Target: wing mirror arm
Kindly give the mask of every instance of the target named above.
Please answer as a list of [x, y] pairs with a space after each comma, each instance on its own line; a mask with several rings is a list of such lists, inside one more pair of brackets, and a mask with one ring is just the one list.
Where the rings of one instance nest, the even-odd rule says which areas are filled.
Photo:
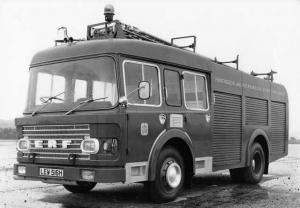
[[138, 95], [139, 99], [144, 100], [146, 100], [150, 98], [151, 94], [151, 84], [147, 81], [140, 81], [139, 84], [138, 88], [135, 89], [128, 93], [127, 96], [123, 96], [119, 98], [119, 103], [122, 107], [126, 108], [128, 104], [128, 97], [134, 93], [134, 92], [138, 91]]

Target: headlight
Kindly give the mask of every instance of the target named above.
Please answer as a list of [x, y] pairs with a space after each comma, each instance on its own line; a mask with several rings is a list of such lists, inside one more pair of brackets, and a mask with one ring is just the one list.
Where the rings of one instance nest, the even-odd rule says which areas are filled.
[[99, 149], [99, 141], [97, 139], [93, 138], [86, 138], [88, 139], [84, 139], [81, 143], [81, 148], [82, 152], [89, 153], [98, 153]]
[[29, 148], [29, 142], [28, 138], [24, 137], [24, 138], [18, 140], [17, 145], [17, 150], [23, 152], [28, 150]]

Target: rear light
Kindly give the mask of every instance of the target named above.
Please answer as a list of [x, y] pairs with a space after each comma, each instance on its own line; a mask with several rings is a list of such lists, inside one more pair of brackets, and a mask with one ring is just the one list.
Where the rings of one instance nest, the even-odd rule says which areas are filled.
[[29, 142], [28, 138], [24, 137], [24, 138], [18, 140], [17, 143], [17, 150], [23, 152], [28, 150], [29, 148]]
[[20, 175], [25, 175], [26, 173], [26, 167], [24, 166], [17, 166], [17, 173]]
[[87, 153], [95, 154], [98, 153], [99, 149], [99, 141], [97, 139], [93, 138], [86, 138], [88, 139], [84, 139], [81, 143], [81, 148], [82, 152]]

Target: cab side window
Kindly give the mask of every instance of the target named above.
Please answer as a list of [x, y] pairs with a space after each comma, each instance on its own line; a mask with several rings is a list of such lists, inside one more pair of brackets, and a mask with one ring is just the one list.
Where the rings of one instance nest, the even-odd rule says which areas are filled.
[[[160, 95], [159, 74], [158, 67], [155, 66], [150, 64], [140, 62], [130, 61], [125, 61], [124, 66], [124, 70], [125, 86], [126, 94], [128, 101], [129, 104], [140, 105], [158, 106], [161, 102]], [[139, 83], [142, 81], [147, 81], [149, 82], [151, 87], [150, 98], [146, 100], [141, 100], [138, 95], [138, 89]]]
[[181, 106], [181, 99], [180, 80], [180, 75], [178, 72], [171, 70], [164, 70], [164, 79], [165, 87], [166, 103], [171, 106]]
[[204, 110], [208, 109], [207, 89], [206, 84], [206, 78], [205, 76], [201, 74], [188, 72], [184, 72], [184, 83], [183, 81], [184, 87], [184, 91], [185, 105], [187, 109], [196, 110]]

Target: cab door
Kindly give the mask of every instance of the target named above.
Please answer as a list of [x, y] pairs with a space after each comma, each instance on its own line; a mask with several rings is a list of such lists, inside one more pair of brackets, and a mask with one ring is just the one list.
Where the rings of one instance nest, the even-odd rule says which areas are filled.
[[210, 126], [211, 119], [211, 115], [209, 101], [208, 80], [208, 74], [197, 72], [183, 71], [182, 76], [182, 82], [184, 102], [185, 112], [185, 128], [192, 140], [196, 158], [212, 156], [211, 147], [211, 124]]
[[[160, 76], [161, 78], [161, 72], [159, 66], [152, 63], [132, 59], [128, 60], [123, 60], [123, 67], [124, 89], [128, 102], [128, 106], [126, 110], [127, 116], [127, 155], [127, 162], [131, 163], [134, 162], [144, 162], [148, 161], [149, 154], [152, 146], [155, 140], [161, 132], [165, 129], [165, 125], [159, 122], [159, 115], [163, 112], [162, 105], [162, 94]], [[150, 85], [150, 97], [147, 99], [142, 99], [139, 95], [139, 83], [146, 80]]]

